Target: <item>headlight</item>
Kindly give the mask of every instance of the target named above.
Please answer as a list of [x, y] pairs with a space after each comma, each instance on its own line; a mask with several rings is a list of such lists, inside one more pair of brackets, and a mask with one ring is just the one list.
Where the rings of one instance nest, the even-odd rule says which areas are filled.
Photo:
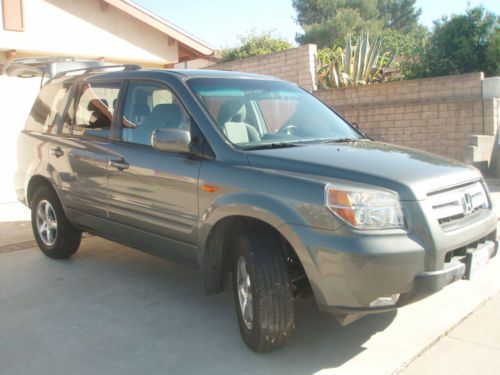
[[343, 220], [352, 226], [359, 229], [392, 229], [405, 227], [404, 217], [398, 195], [393, 192], [371, 189], [365, 189], [330, 184], [326, 186], [325, 195], [326, 206], [334, 213]]

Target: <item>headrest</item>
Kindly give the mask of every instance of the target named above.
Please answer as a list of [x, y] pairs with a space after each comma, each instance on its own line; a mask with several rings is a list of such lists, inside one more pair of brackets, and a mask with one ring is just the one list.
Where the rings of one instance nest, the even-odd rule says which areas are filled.
[[134, 103], [137, 105], [147, 105], [147, 94], [145, 91], [141, 90], [137, 90], [136, 92], [135, 90], [134, 100], [135, 98]]
[[246, 117], [246, 107], [243, 100], [237, 99], [229, 99], [224, 102], [221, 106], [219, 110], [217, 118], [217, 122], [220, 127], [223, 127], [226, 122], [244, 122]]
[[157, 104], [154, 108], [151, 114], [147, 120], [147, 122], [155, 127], [159, 128], [164, 127], [171, 128], [175, 128], [179, 127], [182, 118], [181, 111], [179, 105], [175, 104]]

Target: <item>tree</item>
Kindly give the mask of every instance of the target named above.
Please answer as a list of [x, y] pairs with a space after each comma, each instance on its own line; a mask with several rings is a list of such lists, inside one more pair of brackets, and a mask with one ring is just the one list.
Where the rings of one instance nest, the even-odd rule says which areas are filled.
[[307, 25], [321, 24], [335, 17], [339, 9], [348, 8], [357, 10], [363, 19], [374, 19], [378, 17], [377, 0], [292, 0], [292, 4], [297, 12], [297, 22], [303, 27]]
[[435, 22], [435, 29], [428, 42], [420, 51], [419, 61], [403, 66], [404, 73], [407, 78], [414, 78], [455, 74], [482, 71], [489, 76], [499, 74], [500, 38], [500, 25], [498, 17], [488, 12], [482, 6], [466, 10], [466, 15], [457, 15]]
[[306, 25], [304, 27], [305, 33], [297, 36], [296, 40], [301, 44], [310, 43], [314, 43], [320, 48], [335, 47], [344, 46], [347, 35], [359, 35], [363, 32], [367, 32], [372, 35], [378, 34], [383, 29], [383, 22], [376, 20], [365, 21], [361, 16], [359, 10], [348, 8], [341, 8], [336, 10], [336, 15], [332, 18], [327, 20], [320, 24]]
[[415, 39], [422, 36], [424, 28], [418, 25], [418, 19], [422, 11], [415, 8], [415, 0], [292, 0], [293, 5], [297, 12], [297, 22], [304, 28], [304, 33], [296, 36], [297, 43], [315, 43], [320, 48], [342, 46], [347, 35], [359, 35], [363, 32], [367, 32], [372, 35], [380, 34], [383, 30], [392, 30], [408, 38]]
[[271, 53], [284, 51], [293, 47], [291, 43], [283, 39], [273, 37], [269, 31], [260, 35], [256, 35], [253, 33], [247, 36], [240, 36], [240, 45], [237, 47], [224, 49], [221, 54], [221, 58], [220, 62], [223, 62], [241, 59], [257, 55], [262, 55]]
[[418, 20], [421, 14], [421, 8], [416, 9], [415, 4], [416, 0], [378, 0], [378, 5], [377, 7], [381, 17], [384, 19], [385, 25], [388, 28], [399, 31], [403, 33], [411, 33], [418, 29]]

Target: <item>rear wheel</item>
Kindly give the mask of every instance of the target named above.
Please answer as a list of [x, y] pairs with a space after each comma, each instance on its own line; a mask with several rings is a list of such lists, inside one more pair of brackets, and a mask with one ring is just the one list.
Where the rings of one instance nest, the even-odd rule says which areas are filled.
[[261, 232], [255, 232], [251, 234], [243, 234], [237, 239], [232, 271], [233, 277], [233, 290], [239, 327], [242, 338], [249, 348], [257, 352], [264, 352], [274, 350], [283, 346], [288, 340], [295, 327], [293, 299], [285, 260], [280, 251], [280, 243], [271, 233]]
[[59, 259], [67, 258], [74, 254], [78, 249], [81, 239], [81, 232], [70, 224], [65, 215], [56, 193], [49, 186], [42, 186], [35, 192], [32, 204], [31, 213], [32, 226], [35, 238], [39, 247], [44, 254], [52, 258]]

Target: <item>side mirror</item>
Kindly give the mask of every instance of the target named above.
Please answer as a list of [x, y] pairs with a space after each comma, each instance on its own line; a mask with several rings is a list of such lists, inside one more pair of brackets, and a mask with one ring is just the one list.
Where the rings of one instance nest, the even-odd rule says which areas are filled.
[[175, 153], [190, 153], [191, 140], [191, 136], [189, 131], [182, 129], [178, 129], [162, 128], [160, 129], [154, 129], [152, 133], [151, 141], [152, 147], [158, 150]]

